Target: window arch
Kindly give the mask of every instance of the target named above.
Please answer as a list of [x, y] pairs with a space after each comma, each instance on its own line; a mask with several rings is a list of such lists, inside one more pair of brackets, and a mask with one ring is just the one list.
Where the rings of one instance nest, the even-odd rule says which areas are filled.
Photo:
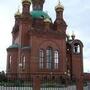
[[58, 69], [59, 58], [59, 54], [58, 50], [55, 50], [54, 53], [54, 68], [57, 69]]
[[52, 67], [52, 63], [53, 55], [53, 51], [51, 47], [48, 47], [46, 51], [46, 56], [47, 64], [46, 65], [47, 69], [51, 69]]
[[44, 67], [44, 50], [42, 49], [40, 49], [39, 54], [39, 66], [42, 70]]

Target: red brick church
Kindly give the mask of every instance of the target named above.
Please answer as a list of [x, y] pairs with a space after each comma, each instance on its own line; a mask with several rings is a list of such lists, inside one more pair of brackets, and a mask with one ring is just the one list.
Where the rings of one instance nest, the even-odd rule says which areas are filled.
[[[54, 22], [52, 22], [52, 20], [50, 16], [45, 12], [43, 10], [43, 5], [45, 1], [46, 0], [31, 0], [33, 1], [27, 0], [22, 0], [22, 12], [21, 14], [19, 9], [15, 15], [15, 24], [12, 30], [12, 45], [7, 48], [7, 76], [8, 74], [11, 78], [13, 73], [14, 75], [14, 77], [18, 77], [23, 78], [28, 77], [32, 74], [36, 75], [36, 77], [38, 76], [39, 78], [35, 79], [35, 81], [36, 83], [40, 81], [40, 77], [41, 75], [49, 75], [49, 74], [54, 76], [58, 75], [63, 78], [64, 78], [67, 84], [71, 81], [71, 80], [76, 81], [76, 86], [77, 90], [83, 90], [84, 80], [86, 79], [87, 81], [90, 77], [89, 74], [84, 74], [83, 69], [83, 44], [80, 40], [76, 39], [74, 34], [73, 34], [70, 39], [70, 36], [66, 34], [67, 25], [63, 17], [64, 6], [59, 2], [58, 1], [58, 5], [55, 8], [56, 14], [56, 18]], [[30, 11], [30, 7], [32, 3], [32, 11]], [[38, 89], [40, 88], [36, 89], [34, 90], [40, 90]], [[35, 83], [36, 87], [38, 86]]]

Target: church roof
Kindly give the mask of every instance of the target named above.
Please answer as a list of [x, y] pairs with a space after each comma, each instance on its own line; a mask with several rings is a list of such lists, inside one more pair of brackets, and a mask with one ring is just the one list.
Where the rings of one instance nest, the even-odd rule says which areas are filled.
[[12, 44], [12, 45], [7, 48], [9, 49], [17, 48], [21, 47], [17, 44]]
[[[14, 44], [10, 45], [7, 49], [15, 49], [20, 48], [20, 45], [16, 44]], [[31, 49], [31, 46], [22, 46], [22, 49]]]
[[51, 20], [51, 19], [47, 13], [41, 10], [33, 10], [32, 12], [31, 10], [31, 15], [33, 19], [38, 18], [42, 18], [46, 19], [47, 18]]

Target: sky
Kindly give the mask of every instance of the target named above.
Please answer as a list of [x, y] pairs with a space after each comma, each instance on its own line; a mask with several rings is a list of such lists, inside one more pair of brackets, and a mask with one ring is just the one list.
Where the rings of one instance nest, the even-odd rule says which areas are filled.
[[[67, 32], [71, 35], [72, 32], [74, 31], [75, 34], [77, 39], [79, 39], [83, 42], [84, 46], [83, 51], [84, 49], [83, 53], [83, 57], [84, 61], [83, 60], [84, 68], [84, 72], [90, 72], [90, 30], [89, 32], [90, 28], [90, 0], [61, 0], [61, 2], [64, 7], [64, 18], [68, 26], [67, 28]], [[21, 11], [22, 9], [22, 7], [21, 0], [0, 0], [0, 71], [4, 70], [5, 72], [6, 68], [7, 55], [7, 51], [6, 50], [8, 46], [12, 44], [12, 37], [11, 32], [14, 25], [14, 20], [15, 22], [14, 17], [15, 13], [19, 7]], [[44, 11], [47, 11], [49, 15], [52, 19], [54, 22], [55, 18], [55, 6], [57, 5], [58, 1], [59, 0], [46, 0], [44, 6]]]

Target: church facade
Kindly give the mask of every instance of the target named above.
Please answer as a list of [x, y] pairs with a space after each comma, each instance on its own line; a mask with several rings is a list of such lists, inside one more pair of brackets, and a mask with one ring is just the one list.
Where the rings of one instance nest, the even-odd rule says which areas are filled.
[[[46, 0], [31, 0], [33, 1], [27, 0], [22, 0], [22, 13], [19, 12], [19, 9], [15, 15], [15, 24], [12, 31], [12, 45], [7, 48], [7, 76], [11, 78], [13, 73], [13, 77], [25, 78], [29, 78], [30, 74], [35, 75], [39, 77], [42, 75], [47, 75], [51, 74], [55, 76], [58, 75], [63, 78], [65, 79], [66, 83], [68, 83], [73, 80], [74, 82], [75, 80], [76, 84], [77, 90], [83, 90], [84, 80], [85, 76], [83, 70], [83, 44], [80, 40], [76, 39], [74, 34], [73, 33], [70, 39], [70, 36], [66, 34], [67, 25], [63, 17], [63, 13], [64, 9], [63, 5], [59, 2], [57, 6], [55, 8], [56, 14], [56, 18], [54, 22], [52, 22], [52, 20], [50, 16], [45, 12], [43, 10], [43, 5], [45, 1]], [[30, 11], [30, 7], [32, 3], [32, 11]], [[35, 82], [36, 82], [40, 81], [38, 77]], [[36, 87], [38, 86], [35, 83]], [[36, 89], [34, 90], [38, 90], [40, 89]]]

